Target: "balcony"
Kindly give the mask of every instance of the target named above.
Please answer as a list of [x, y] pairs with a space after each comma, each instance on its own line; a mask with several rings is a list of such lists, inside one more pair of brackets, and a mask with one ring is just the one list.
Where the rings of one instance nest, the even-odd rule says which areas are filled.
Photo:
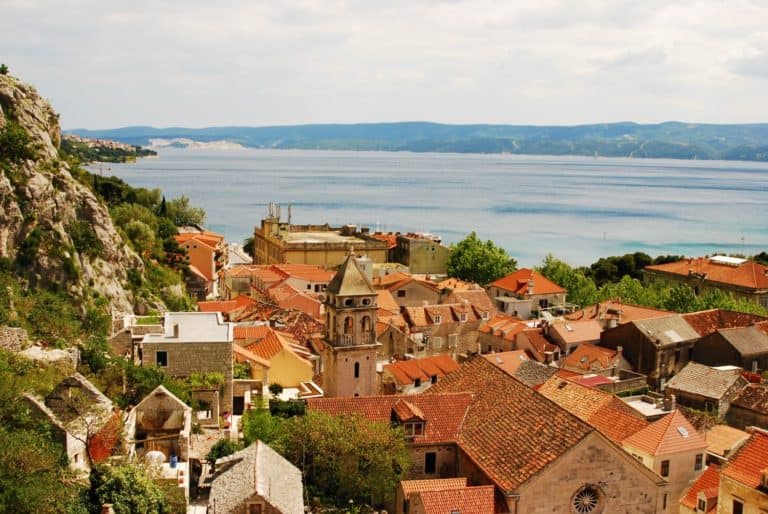
[[352, 346], [374, 344], [376, 341], [375, 334], [371, 332], [361, 334], [358, 338], [358, 342], [356, 343], [352, 334], [337, 334], [334, 346], [339, 347], [348, 347]]

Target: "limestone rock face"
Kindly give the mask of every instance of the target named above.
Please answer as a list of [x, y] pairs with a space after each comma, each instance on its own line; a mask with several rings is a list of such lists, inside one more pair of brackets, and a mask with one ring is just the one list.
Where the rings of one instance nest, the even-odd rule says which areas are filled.
[[[67, 164], [58, 160], [61, 137], [58, 116], [47, 102], [31, 87], [10, 76], [0, 75], [0, 129], [12, 119], [27, 131], [36, 154], [36, 159], [0, 165], [0, 257], [13, 260], [24, 252], [22, 274], [34, 285], [57, 285], [65, 288], [75, 297], [84, 297], [90, 287], [108, 300], [111, 310], [117, 312], [132, 312], [133, 296], [124, 286], [127, 282], [129, 269], [143, 270], [143, 263], [137, 254], [125, 244], [115, 229], [106, 207], [89, 188], [73, 177]], [[96, 252], [78, 252], [69, 232], [76, 222], [85, 222], [99, 241], [101, 248]]]

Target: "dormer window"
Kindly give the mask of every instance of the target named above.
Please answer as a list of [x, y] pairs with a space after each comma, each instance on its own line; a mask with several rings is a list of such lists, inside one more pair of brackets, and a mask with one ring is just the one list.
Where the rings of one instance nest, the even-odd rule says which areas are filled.
[[706, 512], [707, 503], [705, 498], [699, 498], [698, 501], [698, 506], [697, 511], [700, 512]]
[[413, 422], [407, 422], [403, 424], [403, 428], [406, 436], [411, 438], [424, 435], [424, 422], [420, 421], [415, 421]]
[[489, 318], [489, 312], [487, 311], [483, 311], [482, 314], [482, 319], [484, 320], [488, 320]]
[[467, 320], [467, 314], [465, 313], [461, 313], [459, 317], [460, 322], [466, 322]]
[[433, 319], [435, 325], [436, 324], [440, 324], [442, 320], [442, 319], [441, 315], [437, 314], [439, 315], [435, 315]]

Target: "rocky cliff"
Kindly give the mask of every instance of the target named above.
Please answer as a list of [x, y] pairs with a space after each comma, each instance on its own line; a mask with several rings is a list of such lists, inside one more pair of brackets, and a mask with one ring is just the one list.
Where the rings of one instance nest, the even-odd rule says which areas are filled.
[[115, 229], [106, 207], [91, 190], [73, 177], [68, 164], [59, 159], [60, 130], [58, 115], [34, 88], [9, 75], [0, 75], [0, 132], [13, 128], [17, 135], [23, 128], [26, 150], [21, 156], [9, 154], [10, 143], [0, 147], [0, 257], [13, 264], [19, 275], [35, 286], [65, 288], [73, 297], [84, 299], [93, 291], [107, 299], [112, 311], [127, 312], [133, 309], [133, 295], [124, 287], [129, 269], [143, 271], [143, 263], [136, 253], [127, 246]]

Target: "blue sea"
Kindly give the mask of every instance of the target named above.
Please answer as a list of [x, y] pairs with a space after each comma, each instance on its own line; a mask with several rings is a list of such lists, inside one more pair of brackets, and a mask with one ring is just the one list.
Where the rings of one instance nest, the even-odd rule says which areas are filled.
[[292, 223], [355, 224], [385, 231], [422, 231], [441, 235], [446, 243], [458, 241], [473, 231], [505, 248], [523, 266], [538, 265], [549, 252], [573, 265], [587, 265], [600, 257], [642, 251], [653, 256], [663, 254], [703, 255], [718, 252], [754, 254], [768, 249], [768, 167], [767, 163], [465, 154], [241, 149], [237, 150], [163, 149], [157, 158], [146, 158], [131, 164], [105, 164], [90, 167], [93, 172], [118, 176], [134, 186], [161, 189], [168, 198], [184, 195], [207, 212], [207, 228], [225, 235], [229, 241], [242, 242], [266, 214], [268, 202], [281, 203], [283, 218], [287, 218], [288, 204], [292, 204]]

